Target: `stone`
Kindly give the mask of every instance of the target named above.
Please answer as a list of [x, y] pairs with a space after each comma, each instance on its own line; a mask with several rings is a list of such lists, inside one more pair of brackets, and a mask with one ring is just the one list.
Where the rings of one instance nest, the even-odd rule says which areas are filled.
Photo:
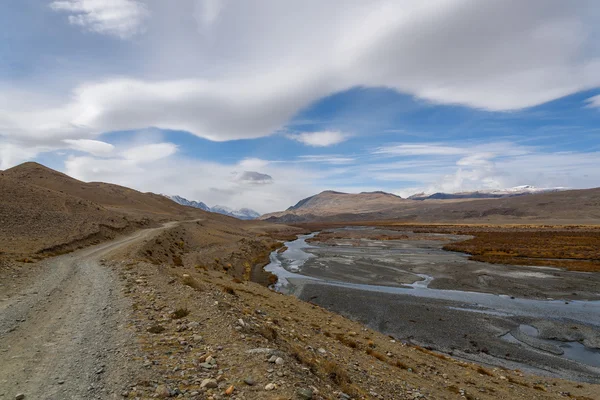
[[254, 379], [250, 377], [246, 377], [244, 380], [244, 383], [249, 386], [254, 386], [256, 383]]
[[283, 358], [279, 357], [277, 357], [275, 361], [275, 364], [278, 365], [283, 365], [284, 363], [284, 362]]
[[233, 385], [229, 386], [225, 391], [225, 394], [229, 396], [230, 395], [234, 392], [235, 389]]
[[265, 390], [270, 391], [274, 390], [276, 387], [276, 385], [272, 383], [270, 383], [265, 386]]
[[268, 359], [269, 364], [270, 363], [275, 363], [277, 359], [278, 358], [274, 355], [272, 356]]
[[297, 390], [298, 397], [301, 399], [306, 400], [312, 400], [314, 395], [313, 390], [305, 388], [301, 388]]
[[216, 380], [214, 379], [204, 379], [201, 384], [200, 387], [202, 388], [213, 389], [218, 387], [218, 384]]
[[17, 394], [15, 397], [15, 400], [21, 400], [25, 399], [25, 394], [19, 393], [21, 394]]
[[171, 392], [169, 389], [169, 388], [164, 385], [158, 385], [155, 391], [157, 397], [160, 398], [167, 398], [171, 396]]
[[322, 348], [318, 348], [318, 350], [317, 350], [319, 354], [324, 355], [328, 354], [327, 353], [327, 351], [326, 350]]

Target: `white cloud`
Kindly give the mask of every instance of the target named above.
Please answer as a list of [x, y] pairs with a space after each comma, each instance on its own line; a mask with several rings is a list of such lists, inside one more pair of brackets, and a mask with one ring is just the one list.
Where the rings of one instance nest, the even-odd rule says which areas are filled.
[[299, 162], [319, 163], [332, 164], [350, 164], [356, 161], [354, 158], [337, 155], [305, 155], [297, 157]]
[[4, 141], [0, 141], [0, 170], [2, 170], [10, 168], [21, 163], [32, 159], [42, 152], [50, 151], [51, 148], [44, 146], [37, 146], [25, 145], [18, 143], [13, 143]]
[[309, 146], [316, 147], [326, 147], [341, 143], [346, 140], [348, 136], [338, 131], [321, 131], [317, 132], [305, 132], [297, 134], [290, 134], [286, 136], [291, 139]]
[[157, 161], [175, 154], [177, 150], [177, 145], [170, 143], [153, 143], [151, 144], [147, 144], [131, 148], [126, 150], [121, 153], [126, 160], [136, 163], [147, 163]]
[[590, 107], [595, 107], [600, 108], [600, 95], [598, 95], [590, 98], [586, 101]]
[[383, 146], [374, 151], [374, 154], [394, 155], [401, 156], [439, 155], [459, 155], [468, 153], [467, 149], [450, 146], [446, 146], [433, 143], [421, 143], [419, 144], [407, 144]]
[[53, 10], [69, 13], [68, 19], [71, 24], [78, 25], [87, 30], [98, 33], [116, 36], [124, 39], [132, 36], [142, 31], [142, 27], [143, 21], [148, 17], [148, 11], [143, 3], [135, 0], [63, 0], [59, 1], [54, 1], [49, 5]]
[[70, 148], [75, 150], [89, 153], [98, 156], [108, 155], [112, 153], [114, 149], [113, 145], [108, 143], [96, 140], [84, 139], [66, 139], [62, 141], [67, 144]]
[[234, 208], [248, 207], [263, 213], [286, 208], [301, 198], [309, 196], [322, 189], [315, 187], [313, 180], [319, 174], [306, 167], [300, 168], [279, 163], [263, 163], [261, 169], [254, 171], [243, 170], [248, 164], [248, 160], [230, 164], [218, 163], [186, 158], [180, 155], [155, 159], [151, 162], [134, 155], [148, 151], [152, 143], [127, 148], [129, 144], [123, 144], [123, 150], [119, 145], [114, 153], [119, 156], [111, 158], [101, 158], [90, 156], [70, 156], [65, 162], [65, 173], [84, 181], [100, 181], [118, 184], [140, 190], [180, 195], [191, 200], [202, 201], [210, 205], [222, 204]]
[[[513, 110], [531, 106], [600, 85], [600, 50], [592, 44], [600, 32], [594, 1], [580, 1], [577, 6], [558, 0], [532, 0], [528, 2], [443, 0], [420, 2], [389, 0], [357, 1], [239, 2], [207, 0], [180, 0], [174, 8], [171, 2], [149, 1], [146, 6], [131, 0], [71, 0], [52, 2], [55, 9], [72, 13], [73, 21], [94, 30], [124, 37], [138, 31], [147, 13], [152, 12], [152, 18], [147, 19], [148, 34], [136, 46], [137, 63], [119, 65], [120, 59], [105, 60], [116, 65], [113, 73], [75, 82], [69, 87], [61, 87], [60, 93], [71, 92], [53, 105], [42, 108], [32, 107], [23, 102], [0, 113], [0, 128], [4, 134], [14, 136], [73, 138], [91, 137], [107, 131], [139, 129], [154, 127], [189, 131], [198, 136], [217, 141], [267, 136], [282, 128], [298, 112], [320, 98], [355, 86], [386, 87], [436, 103], [457, 104], [489, 110]], [[342, 139], [329, 133], [329, 137], [305, 136], [308, 145], [330, 145]]]

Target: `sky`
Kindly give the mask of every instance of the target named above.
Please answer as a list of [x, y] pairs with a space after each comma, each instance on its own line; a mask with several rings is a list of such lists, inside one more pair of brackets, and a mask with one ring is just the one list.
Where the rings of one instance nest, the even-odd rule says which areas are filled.
[[0, 170], [34, 160], [84, 181], [103, 181], [235, 208], [248, 207], [263, 213], [281, 210], [325, 189], [352, 192], [383, 190], [403, 196], [424, 193], [499, 189], [517, 186], [587, 188], [600, 186], [600, 8], [595, 0], [424, 0], [289, 0], [177, 0], [5, 0], [0, 3]]

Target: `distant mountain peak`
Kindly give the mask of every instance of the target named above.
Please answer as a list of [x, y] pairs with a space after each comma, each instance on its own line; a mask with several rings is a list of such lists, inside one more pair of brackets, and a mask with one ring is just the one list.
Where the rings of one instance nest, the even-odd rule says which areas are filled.
[[567, 188], [561, 187], [541, 188], [531, 185], [522, 185], [503, 189], [485, 189], [473, 191], [468, 191], [449, 193], [442, 192], [428, 193], [423, 192], [411, 195], [407, 198], [413, 200], [448, 199], [494, 198], [510, 197], [540, 193], [553, 192], [567, 190]]
[[251, 209], [247, 208], [242, 208], [238, 210], [235, 210], [229, 207], [220, 205], [216, 205], [212, 207], [207, 206], [204, 202], [193, 201], [177, 195], [171, 195], [161, 194], [164, 196], [181, 205], [202, 209], [202, 210], [212, 212], [230, 216], [240, 219], [247, 220], [255, 219], [261, 216], [261, 214]]

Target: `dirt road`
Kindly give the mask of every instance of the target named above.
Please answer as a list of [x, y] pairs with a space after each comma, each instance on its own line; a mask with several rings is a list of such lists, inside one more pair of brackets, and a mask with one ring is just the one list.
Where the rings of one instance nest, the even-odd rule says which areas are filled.
[[130, 244], [147, 239], [163, 229], [174, 226], [177, 222], [166, 224], [162, 227], [140, 231], [130, 236], [45, 261], [34, 281], [19, 292], [10, 296], [0, 293], [0, 399], [13, 399], [19, 394], [24, 394], [26, 399], [95, 399], [118, 398], [128, 380], [128, 363], [132, 356], [134, 339], [126, 328], [127, 318], [130, 308], [119, 292], [117, 275], [108, 268], [103, 266], [102, 259]]

